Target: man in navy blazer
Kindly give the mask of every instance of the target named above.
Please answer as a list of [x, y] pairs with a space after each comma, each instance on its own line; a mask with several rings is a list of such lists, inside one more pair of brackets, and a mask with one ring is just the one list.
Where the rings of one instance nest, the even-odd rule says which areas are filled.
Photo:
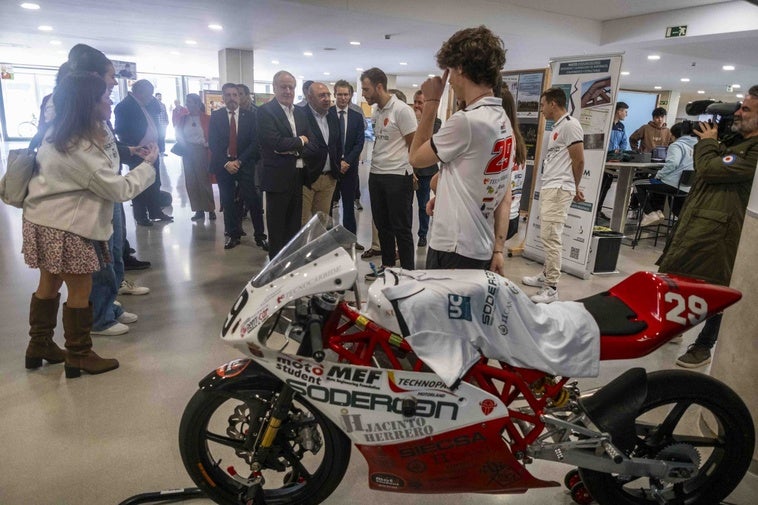
[[259, 139], [262, 162], [261, 187], [266, 193], [266, 217], [269, 234], [269, 257], [273, 258], [300, 229], [302, 214], [302, 188], [304, 181], [304, 173], [321, 159], [324, 153], [315, 142], [304, 108], [293, 106], [296, 81], [293, 75], [286, 71], [279, 71], [273, 77], [273, 87], [275, 98], [258, 108]]
[[365, 141], [365, 123], [362, 115], [349, 107], [353, 95], [352, 88], [346, 80], [338, 80], [335, 85], [334, 89], [336, 105], [329, 111], [334, 113], [337, 118], [340, 128], [340, 135], [342, 147], [342, 156], [340, 162], [340, 169], [341, 177], [337, 185], [337, 190], [340, 194], [342, 202], [342, 214], [343, 226], [355, 234], [357, 227], [356, 223], [354, 202], [358, 185], [358, 170], [360, 157]]
[[319, 212], [329, 215], [336, 185], [341, 175], [342, 144], [339, 124], [336, 112], [330, 110], [331, 94], [327, 86], [320, 82], [314, 82], [310, 87], [307, 95], [308, 105], [304, 107], [316, 144], [320, 146], [323, 156], [318, 162], [312, 164], [304, 182], [303, 191], [303, 201], [302, 222], [303, 226], [314, 215]]
[[[235, 200], [236, 189], [238, 185], [240, 195], [250, 209], [256, 244], [267, 251], [268, 245], [264, 227], [261, 196], [255, 185], [255, 166], [260, 157], [256, 119], [254, 111], [239, 108], [239, 96], [237, 86], [232, 83], [227, 83], [222, 86], [223, 99], [226, 107], [212, 112], [209, 127], [209, 147], [211, 151], [210, 170], [216, 174], [221, 202], [224, 212], [224, 223], [226, 238], [224, 249], [230, 249], [239, 245], [242, 229], [240, 217], [236, 211]], [[232, 137], [232, 131], [236, 131], [236, 136]]]

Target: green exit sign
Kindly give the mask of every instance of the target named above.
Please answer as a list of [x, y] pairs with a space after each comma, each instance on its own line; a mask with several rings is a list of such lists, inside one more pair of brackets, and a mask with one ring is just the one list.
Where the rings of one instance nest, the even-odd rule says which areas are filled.
[[666, 38], [679, 37], [686, 36], [687, 30], [687, 25], [682, 25], [684, 26], [679, 26], [667, 27], [666, 32]]

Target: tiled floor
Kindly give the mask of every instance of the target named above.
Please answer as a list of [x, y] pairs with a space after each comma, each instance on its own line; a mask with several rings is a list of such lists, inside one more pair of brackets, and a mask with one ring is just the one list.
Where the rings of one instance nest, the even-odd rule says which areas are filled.
[[[164, 189], [173, 192], [175, 223], [136, 229], [130, 215], [127, 224], [128, 235], [140, 258], [152, 261], [153, 268], [127, 276], [152, 289], [148, 296], [120, 297], [126, 309], [140, 315], [128, 334], [116, 337], [95, 337], [95, 348], [101, 355], [119, 358], [122, 367], [105, 375], [66, 380], [60, 364], [29, 372], [23, 367], [29, 297], [36, 287], [37, 272], [26, 267], [21, 256], [21, 211], [0, 204], [0, 320], [2, 324], [0, 343], [0, 505], [113, 505], [136, 493], [193, 485], [182, 466], [177, 445], [178, 419], [201, 378], [220, 364], [238, 357], [236, 351], [223, 345], [218, 338], [221, 322], [245, 282], [261, 268], [266, 256], [248, 236], [237, 249], [223, 251], [223, 221], [192, 223], [178, 159], [169, 155], [163, 178]], [[354, 449], [348, 474], [327, 503], [462, 504], [572, 504], [564, 488], [551, 488], [514, 496], [458, 495], [426, 496], [386, 494], [367, 490], [366, 463]], [[561, 298], [575, 299], [603, 290], [636, 270], [652, 269], [660, 251], [644, 243], [635, 250], [622, 246], [618, 275], [594, 276], [585, 281], [566, 275], [561, 280]], [[586, 388], [601, 385], [631, 366], [643, 365], [650, 370], [672, 367], [673, 360], [695, 336], [689, 334], [681, 345], [669, 345], [639, 362], [605, 362], [597, 379], [581, 381]], [[752, 476], [728, 500], [730, 504], [743, 505], [754, 504], [758, 485]], [[520, 257], [507, 258], [507, 268], [512, 279], [536, 272], [540, 266]], [[560, 480], [569, 468], [558, 464], [536, 463], [530, 469], [539, 478]], [[364, 211], [359, 214], [359, 240], [366, 246], [370, 241], [370, 207], [364, 190]], [[55, 339], [62, 343], [62, 331], [58, 328]], [[417, 264], [423, 265], [423, 253], [420, 249]], [[211, 503], [203, 499], [190, 503]]]

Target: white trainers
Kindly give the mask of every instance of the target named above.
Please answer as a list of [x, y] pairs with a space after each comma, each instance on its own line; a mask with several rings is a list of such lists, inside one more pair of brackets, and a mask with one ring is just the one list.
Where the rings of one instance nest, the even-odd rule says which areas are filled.
[[647, 214], [643, 214], [641, 222], [641, 227], [651, 226], [657, 224], [662, 220], [657, 211], [653, 211]]
[[109, 336], [113, 336], [122, 335], [128, 332], [130, 328], [126, 325], [118, 322], [110, 327], [103, 330], [91, 330], [90, 335]]
[[114, 300], [113, 304], [119, 307], [123, 306], [122, 305], [120, 301], [116, 300]]
[[538, 274], [540, 275], [532, 276], [526, 276], [522, 278], [522, 283], [525, 285], [535, 287], [544, 287], [546, 279], [543, 273]]
[[550, 303], [558, 300], [557, 288], [549, 286], [543, 286], [536, 295], [530, 296], [531, 300], [535, 303]]
[[662, 210], [658, 210], [656, 211], [658, 215], [658, 216], [662, 222], [663, 221], [667, 219], [667, 218], [665, 214]]
[[144, 295], [149, 293], [150, 289], [146, 287], [138, 286], [133, 282], [125, 279], [122, 282], [118, 292], [119, 295]]
[[138, 315], [136, 314], [124, 311], [117, 319], [118, 322], [124, 324], [132, 324], [137, 322], [138, 320]]

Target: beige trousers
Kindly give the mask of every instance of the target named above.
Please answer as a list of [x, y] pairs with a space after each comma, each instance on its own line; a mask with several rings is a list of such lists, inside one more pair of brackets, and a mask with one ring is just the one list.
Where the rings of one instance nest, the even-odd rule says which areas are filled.
[[323, 174], [312, 184], [310, 189], [304, 186], [303, 187], [302, 216], [302, 225], [305, 225], [313, 215], [320, 211], [328, 216], [331, 209], [333, 195], [336, 185], [336, 181], [331, 174]]
[[562, 257], [562, 234], [570, 206], [574, 196], [571, 192], [558, 188], [547, 188], [540, 191], [540, 235], [545, 253], [544, 272], [547, 285], [556, 286], [560, 277]]

